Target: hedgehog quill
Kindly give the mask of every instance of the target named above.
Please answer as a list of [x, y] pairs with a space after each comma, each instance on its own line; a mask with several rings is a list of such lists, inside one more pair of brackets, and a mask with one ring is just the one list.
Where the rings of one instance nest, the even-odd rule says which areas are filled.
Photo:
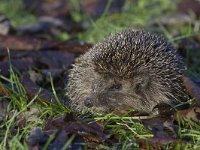
[[93, 46], [90, 50], [76, 60], [72, 70], [70, 71], [69, 80], [67, 87], [67, 94], [71, 100], [71, 108], [76, 111], [85, 111], [101, 113], [103, 114], [113, 112], [117, 114], [121, 114], [132, 109], [137, 110], [138, 112], [151, 114], [156, 106], [164, 103], [173, 106], [181, 101], [188, 99], [187, 94], [182, 82], [181, 77], [184, 74], [185, 70], [180, 58], [173, 47], [162, 37], [142, 30], [127, 29], [127, 30], [117, 33], [106, 38], [102, 41]]

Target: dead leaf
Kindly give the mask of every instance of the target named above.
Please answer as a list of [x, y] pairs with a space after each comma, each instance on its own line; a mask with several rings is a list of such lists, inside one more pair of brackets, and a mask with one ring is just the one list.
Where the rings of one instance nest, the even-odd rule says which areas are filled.
[[[82, 13], [86, 14], [89, 17], [95, 19], [102, 15], [105, 10], [105, 9], [109, 2], [106, 0], [95, 0], [97, 1], [89, 0], [82, 0], [84, 1], [80, 1], [81, 9]], [[114, 0], [116, 1], [112, 1], [108, 10], [108, 13], [113, 13], [118, 12], [122, 9], [122, 5], [123, 6], [125, 1], [121, 0]]]
[[87, 49], [91, 47], [91, 45], [90, 44], [78, 43], [74, 43], [64, 42], [49, 40], [44, 40], [35, 38], [27, 37], [16, 36], [8, 35], [0, 35], [0, 48], [2, 49], [6, 49], [8, 48], [12, 50], [27, 50], [25, 51], [35, 50], [35, 51], [48, 49], [49, 50], [60, 50], [77, 53], [84, 53]]
[[73, 34], [79, 32], [83, 30], [82, 24], [79, 23], [79, 24], [73, 21], [72, 21], [70, 17], [65, 18], [48, 16], [43, 16], [39, 17], [37, 22], [33, 24], [23, 25], [18, 26], [16, 29], [17, 33], [20, 35], [28, 36], [28, 35], [32, 37], [38, 37], [52, 39], [62, 34], [63, 33], [69, 34]]
[[156, 137], [152, 137], [154, 138], [150, 138], [143, 140], [145, 139], [141, 139], [137, 140], [137, 144], [138, 143], [141, 150], [149, 150], [147, 149], [154, 150], [159, 150], [163, 149], [163, 147], [164, 145], [176, 142], [178, 142], [178, 140], [170, 137], [162, 137], [164, 138]]
[[[103, 132], [103, 125], [99, 126], [99, 124], [95, 122], [92, 123], [94, 124], [89, 124], [83, 120], [80, 120], [74, 119], [68, 122], [66, 122], [66, 118], [60, 117], [53, 120], [48, 120], [47, 125], [45, 128], [45, 130], [49, 130], [61, 129], [61, 128], [65, 130], [65, 132], [70, 133], [74, 133], [80, 136], [90, 142], [101, 143], [105, 141], [107, 137]], [[69, 113], [68, 115], [70, 115]]]
[[44, 146], [44, 145], [48, 139], [50, 137], [44, 132], [43, 132], [41, 128], [34, 128], [31, 132], [27, 140], [28, 144], [29, 144], [29, 148], [32, 150], [41, 149], [42, 147], [40, 146]]
[[191, 12], [195, 13], [196, 16], [200, 16], [200, 2], [197, 0], [182, 0], [178, 3], [177, 7], [178, 5], [178, 10], [183, 13], [190, 14], [191, 14]]
[[34, 11], [37, 15], [42, 16], [65, 16], [69, 14], [69, 1], [67, 0], [59, 0], [55, 1], [51, 0], [42, 0], [44, 1], [37, 0], [31, 1], [33, 0], [23, 0], [24, 6], [26, 9]]
[[73, 141], [69, 145], [70, 148], [82, 148], [85, 146], [92, 149], [96, 147], [99, 147], [101, 143], [105, 143], [110, 140], [109, 139], [110, 135], [105, 135], [104, 130], [102, 123], [99, 127], [99, 123], [87, 121], [83, 119], [78, 118], [73, 115], [73, 113], [68, 113], [70, 114], [65, 114], [67, 115], [63, 117], [63, 116], [53, 119], [48, 119], [45, 126], [44, 130], [38, 129], [34, 129], [31, 133], [28, 139], [30, 147], [35, 147], [33, 146], [37, 145], [37, 147], [42, 147], [42, 144], [39, 143], [44, 143], [44, 141], [40, 142], [42, 136], [47, 135], [47, 139], [44, 140], [48, 141], [50, 137], [52, 140], [48, 146], [48, 149], [61, 149], [68, 140], [70, 139]]
[[[188, 53], [187, 51], [189, 50], [191, 55], [194, 55], [195, 56], [198, 52], [200, 48], [200, 43], [194, 39], [192, 38], [185, 38], [187, 39], [182, 39], [177, 42], [178, 46], [178, 50], [181, 55], [185, 58], [187, 57]], [[196, 59], [193, 57], [188, 60], [190, 62], [187, 62], [191, 65], [197, 63], [198, 60], [194, 60]], [[193, 37], [195, 38], [198, 36]]]
[[0, 85], [0, 96], [8, 96], [9, 94], [9, 92], [4, 86]]
[[18, 69], [16, 70], [22, 73], [25, 71], [26, 71], [34, 66], [34, 62], [31, 61], [33, 60], [13, 60], [10, 62], [8, 61], [4, 62], [0, 62], [0, 71], [3, 76], [9, 76], [10, 74], [10, 64], [12, 64], [12, 67], [15, 69], [13, 70]]
[[[71, 65], [74, 59], [74, 54], [62, 51], [42, 51], [38, 53], [38, 57], [36, 61], [36, 62], [38, 65], [37, 69], [38, 68], [47, 69], [60, 69], [65, 67], [66, 68], [70, 66], [68, 65]], [[46, 68], [42, 68], [41, 66], [46, 66]]]
[[26, 74], [25, 73], [22, 77], [22, 83], [27, 93], [30, 98], [31, 99], [32, 99], [37, 95], [38, 95], [37, 100], [37, 102], [44, 103], [42, 102], [49, 103], [56, 103], [56, 100], [54, 95], [52, 95], [54, 94], [50, 92], [45, 89], [42, 88], [38, 86], [30, 80], [29, 76]]
[[0, 52], [0, 57], [1, 55], [3, 60], [4, 61], [0, 62], [0, 70], [3, 76], [7, 76], [9, 75], [10, 67], [10, 63], [14, 69], [14, 70], [17, 69], [21, 74], [29, 69], [37, 68], [37, 70], [39, 69], [54, 70], [54, 75], [56, 70], [56, 69], [60, 69], [67, 68], [73, 63], [75, 57], [73, 53], [71, 53], [63, 51], [40, 51], [36, 52], [32, 51], [24, 52], [26, 51], [19, 52], [21, 51], [10, 51], [10, 55], [11, 61], [9, 61], [8, 53], [4, 50]]
[[163, 138], [169, 138], [173, 137], [173, 138], [177, 137], [178, 130], [177, 129], [177, 124], [176, 126], [173, 122], [173, 120], [174, 122], [173, 117], [169, 117], [165, 116], [166, 117], [160, 116], [156, 116], [158, 117], [154, 117], [149, 119], [143, 119], [142, 121], [145, 126], [149, 128], [150, 127], [154, 136], [155, 137], [160, 138], [158, 137]]
[[175, 113], [174, 118], [175, 120], [179, 120], [180, 119], [176, 117], [186, 118], [184, 119], [190, 119], [194, 121], [199, 122], [200, 120], [200, 108], [198, 107], [191, 107], [191, 108], [183, 110], [181, 110]]
[[200, 106], [200, 87], [192, 81], [189, 77], [183, 76], [182, 78], [184, 86], [185, 86], [191, 97], [195, 98], [197, 104]]

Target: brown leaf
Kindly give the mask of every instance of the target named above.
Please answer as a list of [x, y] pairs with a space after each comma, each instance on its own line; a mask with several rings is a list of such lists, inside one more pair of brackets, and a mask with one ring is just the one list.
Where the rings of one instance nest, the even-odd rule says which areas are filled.
[[71, 65], [74, 59], [74, 54], [63, 51], [42, 51], [38, 53], [38, 57], [36, 61], [36, 62], [38, 65], [37, 69], [38, 68], [41, 68], [41, 65], [46, 66], [46, 69], [53, 69], [57, 68], [56, 69], [60, 68], [60, 69], [64, 67], [66, 68], [70, 65]]
[[[179, 53], [185, 58], [186, 58], [188, 54], [187, 50], [188, 52], [188, 48], [190, 50], [190, 54], [193, 56], [197, 56], [196, 55], [198, 52], [200, 48], [200, 42], [199, 42], [196, 40], [192, 38], [185, 38], [187, 39], [182, 39], [177, 42], [178, 46]], [[194, 65], [192, 64], [198, 63], [198, 59], [195, 59], [195, 57], [191, 57], [193, 58], [188, 58], [188, 60], [187, 60], [189, 64], [190, 65]], [[195, 36], [194, 38], [195, 38], [199, 36]]]
[[179, 120], [180, 119], [176, 117], [179, 117], [188, 119], [192, 119], [194, 121], [199, 122], [200, 120], [200, 108], [198, 107], [193, 107], [188, 109], [182, 110], [181, 110], [175, 113], [174, 118], [175, 120]]
[[79, 32], [83, 31], [83, 27], [81, 23], [74, 22], [70, 16], [65, 17], [65, 18], [50, 16], [43, 16], [39, 17], [37, 22], [32, 24], [22, 25], [18, 26], [16, 30], [19, 35], [29, 36], [34, 37], [39, 37], [44, 38], [53, 39], [63, 33], [67, 34], [71, 34], [73, 35]]
[[[96, 122], [86, 121], [86, 120], [75, 117], [73, 113], [68, 113], [64, 118], [63, 116], [53, 119], [48, 119], [45, 127], [43, 132], [41, 129], [34, 129], [28, 139], [29, 143], [33, 147], [36, 145], [43, 146], [39, 143], [44, 143], [44, 139], [45, 139], [47, 142], [50, 137], [52, 138], [52, 142], [50, 143], [48, 148], [61, 149], [68, 140], [74, 136], [74, 137], [71, 144], [70, 142], [70, 147], [76, 149], [84, 146], [83, 143], [87, 144], [85, 146], [92, 148], [92, 149], [99, 145], [96, 144], [106, 143], [108, 140], [110, 136], [105, 134], [104, 131], [103, 125]], [[43, 138], [41, 137], [49, 137], [47, 138]]]
[[[46, 0], [42, 1], [38, 0], [30, 1], [32, 0], [24, 0], [25, 4], [25, 6], [29, 9], [34, 10], [38, 15], [47, 16], [65, 16], [65, 17], [71, 12], [69, 11], [74, 11], [73, 9], [73, 5], [69, 5], [72, 4], [67, 0], [57, 0], [56, 2], [51, 0]], [[91, 17], [95, 17], [95, 18], [102, 15], [102, 14], [105, 10], [106, 6], [108, 5], [108, 1], [106, 0], [84, 0], [82, 1], [78, 1], [81, 9], [81, 13], [82, 13], [89, 16], [91, 19]], [[124, 1], [122, 0], [114, 0], [116, 1], [112, 1], [111, 5], [109, 8], [108, 12], [119, 12], [121, 9], [124, 3]]]
[[200, 106], [200, 87], [192, 81], [189, 77], [183, 76], [182, 78], [184, 86], [185, 86], [191, 97], [195, 98], [197, 104]]
[[[95, 19], [100, 16], [102, 15], [105, 10], [106, 6], [108, 5], [108, 1], [106, 0], [95, 0], [97, 1], [91, 0], [83, 0], [85, 1], [80, 1], [80, 3], [81, 7], [80, 7], [82, 12], [91, 18], [91, 16], [94, 20]], [[116, 1], [112, 1], [110, 6], [108, 10], [108, 14], [109, 13], [119, 12], [122, 8], [122, 5], [123, 7], [125, 1], [121, 0], [114, 0]]]
[[34, 128], [31, 132], [27, 140], [29, 145], [29, 147], [31, 150], [40, 149], [42, 148], [41, 145], [43, 146], [47, 141], [49, 137], [45, 132], [43, 132], [41, 128]]
[[32, 130], [30, 135], [29, 136], [27, 140], [28, 142], [29, 147], [31, 150], [35, 148], [36, 146], [38, 149], [42, 149], [46, 142], [51, 139], [51, 141], [48, 146], [47, 149], [62, 149], [64, 145], [65, 145], [68, 140], [72, 140], [72, 143], [69, 143], [69, 147], [66, 148], [77, 149], [84, 149], [84, 144], [83, 146], [84, 140], [79, 137], [74, 136], [73, 134], [71, 135], [66, 132], [62, 129], [58, 130], [54, 130], [44, 131], [40, 128], [36, 128]]
[[34, 39], [26, 37], [14, 36], [9, 35], [5, 36], [6, 35], [0, 35], [0, 43], [1, 43], [0, 47], [2, 48], [6, 48], [18, 50], [37, 50], [42, 47], [43, 42], [42, 40]]
[[79, 42], [81, 43], [70, 43], [66, 41], [67, 42], [59, 42], [54, 44], [51, 49], [57, 49], [70, 52], [75, 53], [85, 53], [88, 49], [92, 47], [92, 46], [91, 44], [83, 43]]
[[[100, 127], [99, 126], [99, 130], [95, 129], [88, 124], [85, 123], [81, 121], [76, 121], [78, 122], [73, 122], [69, 124], [66, 126], [65, 127], [65, 131], [68, 132], [74, 132], [76, 133], [85, 139], [87, 140], [85, 141], [92, 142], [99, 143], [99, 144], [104, 142], [106, 140], [106, 136], [102, 131]], [[98, 125], [97, 123], [96, 125]]]
[[178, 10], [183, 13], [190, 14], [191, 14], [191, 10], [194, 14], [195, 13], [196, 16], [200, 16], [200, 2], [197, 0], [181, 0], [178, 5]]
[[7, 61], [9, 60], [9, 56], [11, 60], [18, 59], [30, 58], [34, 58], [39, 54], [35, 51], [24, 51], [26, 50], [17, 51], [13, 50], [12, 52], [11, 50], [9, 54], [7, 50], [8, 49], [1, 49], [0, 52], [0, 61]]
[[19, 72], [24, 73], [22, 72], [26, 71], [31, 68], [35, 65], [33, 61], [30, 59], [26, 59], [28, 60], [11, 60], [11, 62], [7, 61], [3, 62], [0, 62], [0, 70], [2, 75], [5, 76], [9, 76], [10, 72], [10, 63], [12, 66], [12, 68], [13, 66], [15, 70], [16, 68]]
[[2, 49], [6, 49], [8, 48], [12, 50], [27, 50], [25, 51], [35, 50], [35, 51], [47, 49], [50, 50], [60, 50], [72, 52], [77, 53], [84, 53], [87, 49], [91, 47], [91, 45], [90, 44], [74, 43], [64, 42], [48, 40], [44, 40], [28, 37], [24, 37], [7, 35], [0, 35], [0, 48]]
[[68, 15], [69, 13], [69, 1], [67, 0], [55, 0], [57, 1], [51, 0], [42, 0], [44, 1], [37, 0], [31, 1], [33, 0], [23, 0], [25, 8], [29, 10], [31, 10], [38, 14], [36, 15], [43, 16], [55, 16]]
[[62, 149], [62, 148], [67, 141], [68, 141], [70, 137], [71, 136], [62, 129], [60, 130], [56, 133], [56, 134], [54, 139], [51, 144], [50, 143], [49, 149]]
[[54, 93], [49, 92], [49, 91], [42, 88], [38, 86], [30, 80], [29, 76], [26, 74], [25, 73], [22, 77], [22, 83], [27, 93], [31, 100], [32, 99], [38, 94], [37, 101], [38, 102], [53, 103], [51, 102], [56, 103], [56, 100], [54, 95], [52, 94]]
[[[101, 143], [105, 141], [107, 137], [106, 136], [103, 132], [103, 126], [96, 122], [90, 123], [89, 124], [83, 120], [78, 120], [73, 117], [73, 116], [71, 117], [75, 119], [73, 119], [68, 121], [67, 122], [66, 117], [60, 117], [53, 120], [48, 120], [48, 122], [46, 124], [45, 130], [50, 130], [61, 129], [61, 128], [65, 130], [68, 134], [70, 134], [74, 133], [80, 136], [90, 142]], [[71, 115], [73, 113], [71, 113], [67, 115]]]
[[[37, 51], [39, 52], [33, 51], [10, 51], [11, 65], [15, 68], [21, 73], [28, 70], [28, 69], [37, 68], [37, 70], [40, 69], [46, 69], [50, 70], [57, 69], [61, 69], [69, 67], [73, 62], [75, 57], [73, 53], [71, 53], [64, 51]], [[9, 55], [6, 50], [2, 50], [1, 52], [0, 50], [0, 57], [2, 57], [3, 61], [4, 62], [0, 62], [0, 69], [2, 73], [2, 75], [7, 76], [9, 75], [10, 64], [8, 55]]]
[[4, 86], [0, 85], [0, 96], [8, 96], [9, 94], [9, 92]]
[[147, 150], [145, 149], [155, 150], [159, 150], [163, 149], [163, 145], [169, 144], [175, 142], [179, 141], [178, 140], [173, 138], [167, 137], [159, 138], [161, 137], [152, 137], [154, 138], [149, 138], [145, 140], [141, 139], [137, 140], [137, 144], [138, 143], [141, 150]]
[[177, 131], [178, 133], [177, 127], [178, 126], [173, 123], [173, 117], [169, 117], [165, 116], [166, 117], [160, 116], [156, 117], [155, 117], [148, 119], [146, 119], [142, 120], [143, 124], [147, 127], [149, 128], [150, 127], [152, 131], [152, 132], [154, 135], [154, 137], [159, 138], [170, 138], [174, 137], [173, 138], [177, 137]]

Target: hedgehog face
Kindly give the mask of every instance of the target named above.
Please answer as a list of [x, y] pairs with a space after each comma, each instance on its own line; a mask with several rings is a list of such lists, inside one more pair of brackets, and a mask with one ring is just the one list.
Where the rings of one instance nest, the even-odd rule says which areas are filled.
[[84, 107], [86, 107], [92, 109], [97, 112], [102, 113], [104, 113], [113, 112], [117, 114], [121, 114], [126, 112], [132, 109], [137, 110], [140, 112], [146, 112], [150, 113], [157, 104], [163, 100], [166, 102], [168, 99], [166, 96], [166, 90], [165, 92], [161, 90], [162, 88], [163, 87], [156, 83], [151, 81], [151, 77], [146, 74], [142, 73], [142, 74], [137, 75], [129, 79], [124, 79], [120, 78], [115, 75], [110, 76], [110, 75], [104, 76], [106, 75], [96, 75], [96, 76], [86, 91], [90, 91], [88, 92], [83, 97]]
[[102, 76], [97, 76], [97, 77], [92, 84], [91, 88], [90, 92], [91, 91], [89, 95], [85, 97], [84, 102], [85, 106], [87, 107], [91, 107], [95, 108], [98, 112], [106, 113], [111, 112], [119, 113], [123, 113], [131, 109], [135, 108], [140, 109], [140, 107], [142, 111], [141, 105], [142, 106], [146, 105], [146, 99], [144, 95], [144, 91], [149, 89], [149, 78], [144, 76], [144, 77], [139, 76], [134, 79], [136, 80], [130, 79], [122, 79], [115, 76], [107, 76], [102, 78]]

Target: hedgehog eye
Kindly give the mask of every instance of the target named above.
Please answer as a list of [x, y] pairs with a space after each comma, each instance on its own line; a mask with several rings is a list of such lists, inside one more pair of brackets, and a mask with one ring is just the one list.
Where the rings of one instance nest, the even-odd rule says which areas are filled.
[[135, 89], [138, 93], [140, 91], [142, 86], [141, 87], [141, 83], [137, 83], [135, 86]]
[[136, 91], [139, 92], [143, 89], [147, 88], [147, 87], [149, 83], [149, 79], [147, 78], [145, 79], [144, 79], [138, 83], [136, 83], [135, 88]]
[[115, 84], [111, 86], [110, 89], [113, 90], [120, 90], [122, 88], [122, 84]]

